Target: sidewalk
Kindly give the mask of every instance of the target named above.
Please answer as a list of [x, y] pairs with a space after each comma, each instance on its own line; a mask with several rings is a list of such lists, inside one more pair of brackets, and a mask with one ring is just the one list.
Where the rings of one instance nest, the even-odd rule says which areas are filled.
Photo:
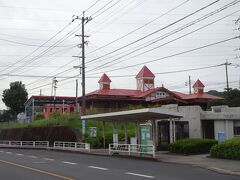
[[234, 160], [218, 159], [207, 157], [209, 156], [208, 154], [200, 155], [193, 155], [189, 156], [179, 155], [169, 154], [168, 152], [164, 151], [159, 151], [157, 152], [156, 153], [156, 157], [159, 161], [169, 163], [186, 164], [194, 166], [202, 167], [215, 172], [219, 173], [232, 175], [236, 175], [240, 176], [240, 161], [238, 160]]
[[[208, 154], [200, 155], [192, 155], [188, 156], [171, 154], [166, 151], [157, 151], [156, 153], [156, 157], [157, 161], [161, 162], [170, 163], [183, 164], [200, 167], [205, 168], [212, 171], [223, 174], [234, 175], [240, 176], [240, 160], [232, 160], [220, 159], [210, 158]], [[108, 149], [92, 149], [90, 153], [89, 154], [101, 155], [104, 156], [108, 155]], [[143, 160], [145, 158], [139, 157]], [[125, 155], [124, 155], [124, 157], [129, 157]], [[133, 158], [139, 158], [137, 157], [133, 156], [135, 157]]]

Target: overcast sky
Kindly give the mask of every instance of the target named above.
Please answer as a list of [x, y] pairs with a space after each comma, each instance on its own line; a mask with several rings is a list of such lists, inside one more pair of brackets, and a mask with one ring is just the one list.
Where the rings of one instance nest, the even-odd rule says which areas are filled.
[[[81, 34], [80, 20], [71, 21], [73, 15], [82, 16], [82, 12], [87, 9], [86, 16], [93, 18], [85, 26], [85, 32], [88, 36], [86, 50], [86, 93], [98, 89], [98, 80], [104, 72], [112, 79], [111, 88], [121, 88], [136, 89], [136, 83], [135, 76], [140, 70], [144, 64], [156, 75], [155, 82], [155, 87], [164, 85], [167, 89], [188, 93], [188, 87], [184, 85], [190, 75], [193, 82], [199, 79], [205, 84], [205, 91], [215, 89], [221, 91], [226, 87], [225, 66], [220, 66], [206, 69], [167, 74], [160, 73], [219, 65], [228, 61], [236, 65], [240, 64], [240, 51], [235, 50], [240, 47], [240, 39], [235, 39], [201, 49], [178, 55], [176, 54], [239, 36], [240, 32], [236, 30], [239, 26], [235, 25], [235, 21], [240, 17], [240, 3], [236, 4], [203, 20], [199, 19], [213, 12], [234, 1], [230, 0], [220, 0], [214, 4], [186, 18], [184, 17], [216, 1], [214, 0], [130, 0], [59, 0], [0, 0], [0, 88], [1, 94], [4, 89], [9, 88], [9, 83], [15, 81], [21, 81], [25, 84], [30, 96], [39, 94], [41, 89], [43, 95], [51, 95], [51, 76], [59, 76], [58, 81], [57, 96], [75, 96], [75, 78], [64, 78], [76, 75], [80, 72], [72, 67], [80, 64], [80, 60], [72, 57], [81, 54], [81, 50], [77, 46], [81, 39], [74, 34]], [[229, 75], [230, 87], [239, 89], [240, 67], [229, 66]], [[4, 103], [0, 101], [0, 109], [5, 109]], [[32, 77], [30, 76], [49, 76], [48, 78]], [[7, 73], [12, 76], [2, 76]], [[180, 18], [184, 19], [176, 23]], [[81, 94], [81, 87], [78, 92]], [[23, 75], [28, 77], [20, 77]]]

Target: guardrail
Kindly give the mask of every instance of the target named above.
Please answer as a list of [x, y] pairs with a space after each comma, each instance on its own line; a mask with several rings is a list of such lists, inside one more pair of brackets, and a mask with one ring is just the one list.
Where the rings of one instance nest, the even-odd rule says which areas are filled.
[[15, 147], [30, 148], [48, 148], [49, 146], [49, 142], [47, 141], [0, 141], [0, 147]]
[[109, 155], [110, 155], [115, 152], [122, 153], [126, 153], [130, 156], [131, 155], [151, 155], [154, 159], [155, 157], [155, 146], [153, 145], [149, 145], [133, 144], [109, 144]]
[[86, 143], [76, 142], [68, 142], [56, 141], [58, 142], [54, 142], [54, 147], [52, 148], [57, 149], [65, 150], [80, 151], [84, 151], [82, 150], [90, 152], [90, 144]]

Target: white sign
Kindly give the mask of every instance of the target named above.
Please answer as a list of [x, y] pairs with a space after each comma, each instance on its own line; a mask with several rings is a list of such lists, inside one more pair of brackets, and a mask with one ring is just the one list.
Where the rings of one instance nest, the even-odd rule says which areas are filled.
[[118, 133], [117, 129], [114, 129], [113, 132], [113, 144], [118, 144]]
[[82, 135], [85, 135], [86, 133], [86, 120], [82, 120]]

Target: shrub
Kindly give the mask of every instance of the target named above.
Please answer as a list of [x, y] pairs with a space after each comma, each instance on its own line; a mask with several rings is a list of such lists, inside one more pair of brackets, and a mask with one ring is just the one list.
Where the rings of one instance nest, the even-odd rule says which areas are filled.
[[185, 139], [177, 141], [169, 145], [169, 151], [173, 153], [186, 154], [186, 155], [191, 154], [198, 154], [209, 153], [210, 150], [213, 145], [217, 144], [217, 141], [209, 139], [199, 139], [195, 138], [197, 139]]
[[99, 137], [86, 137], [84, 141], [85, 143], [89, 143], [91, 147], [92, 148], [101, 148], [102, 146], [102, 139]]
[[44, 119], [44, 115], [42, 114], [38, 114], [35, 116], [35, 120], [43, 120]]
[[217, 145], [215, 145], [211, 148], [210, 152], [210, 156], [213, 157], [217, 158], [234, 159], [240, 159], [240, 138], [233, 138]]

